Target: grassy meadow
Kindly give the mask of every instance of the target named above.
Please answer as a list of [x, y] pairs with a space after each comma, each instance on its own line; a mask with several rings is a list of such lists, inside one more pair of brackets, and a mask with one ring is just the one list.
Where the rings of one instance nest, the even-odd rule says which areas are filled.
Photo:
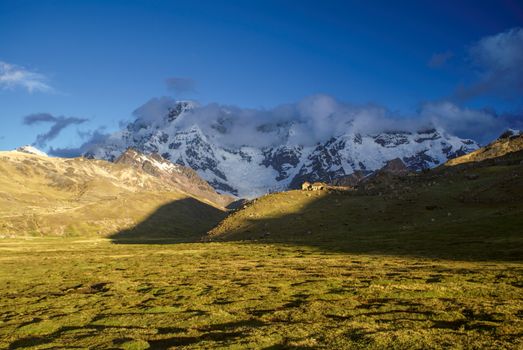
[[357, 348], [395, 349], [467, 348], [514, 349], [523, 347], [523, 266], [518, 262], [462, 261], [373, 254], [352, 254], [329, 251], [310, 246], [265, 243], [249, 244], [238, 242], [171, 244], [116, 244], [106, 239], [83, 240], [56, 238], [0, 240], [0, 348], [63, 349], [67, 348], [142, 349], [189, 348], [248, 348], [271, 349]]
[[[522, 349], [523, 343], [523, 166], [520, 157], [485, 165], [442, 167], [422, 174], [400, 177], [382, 174], [355, 191], [290, 191], [264, 196], [229, 214], [209, 204], [179, 195], [167, 203], [157, 200], [155, 210], [143, 216], [150, 201], [139, 201], [113, 208], [115, 213], [124, 208], [142, 213], [143, 220], [106, 236], [96, 232], [42, 236], [42, 232], [21, 232], [20, 237], [0, 239], [0, 349], [59, 349], [319, 349]], [[11, 225], [10, 216], [4, 216], [5, 225]], [[103, 206], [95, 216], [103, 216]]]

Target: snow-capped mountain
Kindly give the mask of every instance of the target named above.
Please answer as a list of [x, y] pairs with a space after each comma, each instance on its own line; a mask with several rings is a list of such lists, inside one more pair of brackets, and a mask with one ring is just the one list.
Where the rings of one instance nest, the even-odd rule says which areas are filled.
[[[192, 168], [218, 191], [242, 197], [254, 197], [268, 192], [298, 187], [304, 181], [329, 181], [359, 170], [370, 171], [382, 168], [389, 160], [399, 158], [412, 170], [419, 170], [436, 166], [450, 159], [472, 151], [479, 147], [476, 142], [450, 135], [440, 128], [430, 126], [407, 131], [366, 131], [356, 126], [361, 119], [359, 110], [345, 110], [341, 112], [322, 101], [313, 101], [312, 110], [316, 113], [309, 118], [305, 112], [286, 107], [271, 111], [271, 118], [265, 118], [263, 112], [254, 112], [216, 105], [201, 107], [194, 103], [186, 101], [176, 102], [165, 98], [153, 100], [135, 112], [136, 120], [128, 124], [126, 128], [108, 137], [103, 143], [91, 148], [84, 156], [114, 160], [128, 148], [132, 147], [146, 153], [157, 153], [172, 162]], [[329, 132], [333, 135], [324, 138]]]

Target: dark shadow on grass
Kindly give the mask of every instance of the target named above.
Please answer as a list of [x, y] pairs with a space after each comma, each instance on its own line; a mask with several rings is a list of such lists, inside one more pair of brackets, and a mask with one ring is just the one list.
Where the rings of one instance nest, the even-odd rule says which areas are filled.
[[308, 350], [317, 349], [316, 347], [300, 346], [296, 346], [290, 345], [284, 342], [285, 343], [272, 345], [271, 346], [263, 348], [262, 350]]
[[[232, 214], [207, 238], [211, 241], [234, 241], [264, 244], [270, 243], [297, 246], [313, 246], [325, 252], [398, 256], [477, 261], [523, 261], [523, 152], [497, 161], [493, 160], [453, 167], [443, 167], [420, 174], [406, 176], [378, 175], [358, 191], [295, 191], [263, 197], [247, 205], [247, 209]], [[294, 205], [293, 210], [288, 210], [283, 203]], [[440, 280], [432, 279], [427, 283], [435, 283]]]
[[[270, 195], [245, 204], [240, 210], [233, 212], [224, 220], [226, 212], [192, 198], [178, 200], [163, 206], [135, 227], [114, 234], [110, 238], [116, 243], [141, 243], [166, 244], [207, 241], [238, 241], [248, 244], [279, 244], [296, 246], [312, 246], [324, 252], [400, 256], [478, 261], [523, 261], [523, 152], [519, 158], [512, 156], [502, 161], [489, 161], [452, 167], [444, 167], [412, 176], [377, 175], [357, 191], [295, 191]], [[205, 236], [214, 226], [216, 235]], [[295, 205], [294, 210], [287, 210], [286, 205]], [[435, 284], [439, 281], [434, 279], [426, 282]]]
[[153, 340], [148, 340], [151, 349], [166, 349], [172, 347], [185, 346], [189, 346], [197, 344], [204, 341], [211, 342], [221, 342], [228, 341], [244, 337], [248, 334], [244, 332], [240, 332], [235, 331], [231, 332], [211, 332], [203, 334], [199, 336], [179, 336], [161, 339]]
[[168, 244], [198, 241], [204, 234], [219, 222], [226, 216], [226, 212], [206, 203], [193, 198], [185, 198], [171, 202], [160, 207], [147, 218], [133, 227], [116, 233], [108, 237], [115, 243], [122, 244], [141, 244], [145, 243], [160, 244]]
[[30, 347], [42, 345], [52, 342], [54, 340], [44, 337], [26, 337], [28, 338], [23, 338], [15, 341], [10, 344], [8, 349], [16, 349]]
[[[406, 205], [412, 208], [398, 208], [400, 201], [374, 198], [385, 206], [384, 210], [397, 218], [382, 216], [370, 210], [368, 216], [354, 214], [353, 208], [347, 207], [345, 213], [339, 209], [329, 213], [331, 203], [337, 196], [326, 195], [308, 206], [303, 213], [288, 215], [283, 217], [248, 221], [243, 225], [228, 230], [226, 239], [212, 236], [211, 241], [236, 241], [246, 244], [282, 244], [288, 246], [311, 246], [323, 251], [338, 253], [381, 255], [476, 261], [523, 261], [523, 212], [520, 208], [504, 208], [503, 215], [491, 215], [492, 209], [474, 205], [459, 209], [467, 217], [454, 221], [447, 218], [447, 212], [439, 212], [436, 223], [411, 205]], [[434, 278], [427, 279], [427, 284], [440, 282], [441, 278]], [[405, 209], [409, 217], [398, 213]], [[348, 220], [350, 225], [343, 225], [342, 220]], [[303, 218], [311, 214], [312, 219]], [[320, 211], [326, 211], [319, 215]]]
[[226, 331], [235, 330], [238, 328], [257, 328], [262, 327], [268, 324], [264, 322], [256, 319], [249, 319], [245, 320], [235, 321], [218, 324], [212, 324], [204, 327], [199, 330], [207, 332], [212, 331]]

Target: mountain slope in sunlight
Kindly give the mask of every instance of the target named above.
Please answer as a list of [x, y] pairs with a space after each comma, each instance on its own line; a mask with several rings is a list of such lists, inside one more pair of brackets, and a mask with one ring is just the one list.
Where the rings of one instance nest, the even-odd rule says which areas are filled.
[[515, 152], [522, 151], [523, 149], [523, 132], [515, 130], [508, 130], [499, 137], [499, 138], [488, 145], [480, 148], [472, 152], [448, 161], [445, 165], [452, 166], [460, 164], [483, 161], [489, 159], [496, 159]]
[[209, 201], [224, 207], [234, 201], [233, 197], [219, 194], [191, 168], [172, 163], [156, 153], [146, 155], [134, 149], [130, 148], [125, 151], [122, 155], [115, 160], [115, 164], [123, 164], [142, 171], [161, 180], [165, 183], [170, 184], [178, 190]]
[[[155, 163], [150, 156], [141, 155], [142, 164], [111, 163], [104, 161], [79, 158], [72, 159], [54, 158], [23, 152], [0, 152], [0, 235], [5, 237], [31, 235], [74, 236], [97, 235], [109, 235], [131, 227], [146, 219], [160, 207], [176, 202], [184, 203], [169, 212], [168, 229], [161, 227], [151, 230], [150, 236], [155, 236], [158, 230], [171, 235], [190, 235], [204, 232], [224, 216], [223, 206], [232, 200], [218, 195], [213, 191], [206, 191], [200, 180], [194, 182], [201, 187], [194, 193], [190, 193], [189, 180], [181, 168], [177, 179], [170, 173], [171, 181], [166, 181], [163, 173], [152, 174], [144, 170], [143, 165]], [[185, 205], [193, 209], [185, 210]]]
[[361, 183], [356, 190], [346, 191], [333, 190], [321, 191], [291, 191], [267, 195], [251, 202], [229, 216], [210, 232], [206, 238], [211, 241], [230, 240], [244, 240], [260, 242], [282, 242], [320, 246], [338, 251], [456, 258], [461, 259], [521, 259], [523, 255], [523, 237], [521, 230], [523, 223], [523, 151], [496, 158], [495, 163], [489, 161], [479, 162], [474, 166], [443, 166], [426, 172], [403, 175], [381, 172], [368, 181]]

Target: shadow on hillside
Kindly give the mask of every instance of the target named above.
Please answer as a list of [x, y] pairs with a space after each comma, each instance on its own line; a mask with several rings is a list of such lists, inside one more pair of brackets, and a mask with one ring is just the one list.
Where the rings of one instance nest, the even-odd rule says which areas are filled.
[[[440, 170], [412, 178], [395, 179], [392, 183], [386, 178], [371, 191], [362, 193], [354, 192], [321, 192], [293, 191], [266, 196], [248, 204], [246, 208], [233, 213], [225, 220], [227, 213], [192, 198], [176, 201], [163, 206], [142, 222], [131, 229], [119, 232], [111, 236], [115, 243], [144, 243], [171, 244], [184, 242], [211, 241], [240, 241], [247, 244], [263, 244], [272, 243], [301, 246], [311, 246], [327, 252], [335, 252], [464, 260], [523, 261], [523, 166], [513, 167], [457, 169], [447, 172]], [[216, 225], [217, 236], [205, 236]], [[470, 171], [479, 175], [471, 177]]]
[[[450, 209], [452, 213], [459, 212], [460, 217], [456, 219], [448, 215], [448, 202], [441, 207], [432, 200], [425, 200], [415, 204], [386, 199], [363, 197], [346, 202], [355, 204], [335, 209], [332, 203], [336, 200], [342, 201], [338, 195], [325, 195], [298, 212], [278, 217], [258, 219], [248, 219], [241, 226], [228, 228], [225, 238], [213, 237], [210, 241], [240, 241], [244, 243], [266, 244], [271, 243], [302, 246], [311, 246], [327, 252], [380, 255], [475, 261], [523, 261], [523, 208], [500, 208], [477, 205], [459, 208], [454, 206]], [[357, 200], [367, 204], [358, 206]]]
[[226, 212], [210, 205], [193, 198], [184, 198], [161, 206], [144, 220], [133, 227], [113, 234], [109, 237], [114, 243], [123, 244], [130, 244], [151, 243], [160, 244], [190, 242], [198, 241], [204, 234], [219, 222], [226, 216]]
[[[489, 161], [447, 169], [444, 168], [411, 177], [377, 177], [372, 185], [374, 189], [362, 192], [342, 192], [318, 193], [303, 191], [294, 191], [262, 198], [245, 210], [231, 215], [214, 230], [219, 235], [210, 237], [211, 241], [245, 241], [265, 244], [272, 243], [313, 246], [325, 251], [462, 260], [523, 261], [523, 167], [520, 159], [511, 156], [497, 161]], [[285, 207], [284, 203], [308, 203], [294, 208]], [[267, 213], [262, 216], [257, 213]]]

